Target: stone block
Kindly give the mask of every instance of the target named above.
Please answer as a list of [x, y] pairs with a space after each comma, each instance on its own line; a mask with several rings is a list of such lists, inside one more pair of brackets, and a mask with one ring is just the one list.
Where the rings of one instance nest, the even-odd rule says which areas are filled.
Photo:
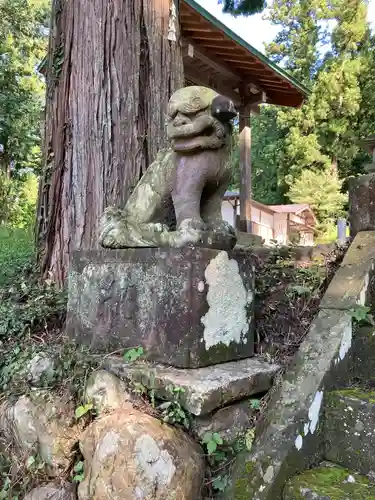
[[93, 352], [111, 352], [143, 345], [146, 359], [178, 367], [195, 368], [250, 357], [254, 351], [253, 301], [254, 297], [254, 275], [251, 263], [244, 252], [238, 251], [230, 253], [208, 249], [187, 247], [182, 249], [163, 249], [151, 248], [81, 252], [74, 253], [69, 279], [69, 292], [67, 326], [68, 335], [77, 341], [90, 346]]
[[328, 396], [325, 410], [324, 423], [325, 456], [327, 460], [339, 463], [346, 467], [350, 467], [364, 474], [375, 471], [375, 392], [365, 392], [359, 389], [353, 388], [331, 392]]
[[226, 405], [253, 395], [266, 392], [270, 389], [274, 377], [280, 367], [255, 358], [246, 359], [235, 362], [223, 363], [215, 366], [196, 369], [180, 369], [147, 363], [129, 364], [116, 357], [108, 357], [103, 361], [103, 365], [106, 370], [127, 382], [137, 382], [149, 389], [154, 389], [156, 397], [170, 399], [169, 386], [183, 388], [184, 392], [180, 394], [180, 403], [188, 411], [194, 415], [206, 415]]
[[365, 477], [335, 464], [323, 463], [320, 467], [314, 468], [307, 471], [300, 475], [293, 477], [287, 484], [283, 493], [283, 500], [370, 500], [375, 498], [375, 484]]
[[346, 254], [341, 265], [337, 271], [328, 288], [320, 304], [321, 309], [335, 309], [348, 310], [354, 308], [358, 305], [363, 305], [371, 303], [374, 298], [374, 265], [375, 257], [374, 253], [375, 239], [375, 231], [364, 231], [357, 234]]
[[233, 445], [237, 442], [240, 437], [245, 434], [248, 429], [252, 427], [253, 418], [255, 414], [255, 410], [251, 408], [251, 400], [248, 399], [232, 404], [221, 409], [209, 415], [205, 416], [195, 417], [192, 422], [192, 429], [201, 441], [206, 433], [218, 433], [222, 438], [226, 444]]
[[349, 216], [351, 236], [353, 237], [360, 231], [375, 231], [375, 176], [374, 172], [369, 174], [360, 176], [350, 180], [349, 185]]

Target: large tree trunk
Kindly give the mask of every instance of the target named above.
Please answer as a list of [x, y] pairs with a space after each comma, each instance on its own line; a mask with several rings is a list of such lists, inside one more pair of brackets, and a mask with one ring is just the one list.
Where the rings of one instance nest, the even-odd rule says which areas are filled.
[[72, 250], [96, 248], [98, 221], [105, 207], [110, 205], [123, 206], [131, 190], [154, 158], [158, 149], [165, 146], [165, 115], [170, 95], [183, 84], [183, 66], [178, 21], [176, 16], [177, 0], [54, 0], [48, 61], [45, 142], [45, 169], [40, 188], [37, 227], [40, 265], [44, 276], [50, 274], [59, 285], [66, 279]]

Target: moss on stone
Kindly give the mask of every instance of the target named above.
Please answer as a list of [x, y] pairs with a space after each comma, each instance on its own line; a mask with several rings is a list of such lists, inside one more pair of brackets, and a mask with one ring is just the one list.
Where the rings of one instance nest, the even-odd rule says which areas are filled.
[[324, 464], [317, 468], [309, 470], [300, 475], [293, 478], [288, 482], [284, 490], [283, 496], [283, 500], [302, 500], [307, 498], [311, 498], [313, 494], [317, 495], [317, 499], [321, 497], [328, 498], [331, 500], [375, 500], [375, 484], [370, 481], [367, 477], [356, 474], [342, 467], [331, 464]]
[[243, 475], [237, 479], [234, 485], [234, 495], [233, 500], [247, 500], [249, 497], [250, 491], [249, 493], [249, 488], [252, 474], [254, 473], [255, 463], [251, 461], [246, 461], [243, 469]]
[[332, 398], [330, 398], [330, 402], [336, 396], [344, 398], [351, 398], [358, 399], [372, 403], [375, 403], [375, 391], [366, 391], [362, 389], [355, 387], [350, 388], [334, 391], [331, 394]]

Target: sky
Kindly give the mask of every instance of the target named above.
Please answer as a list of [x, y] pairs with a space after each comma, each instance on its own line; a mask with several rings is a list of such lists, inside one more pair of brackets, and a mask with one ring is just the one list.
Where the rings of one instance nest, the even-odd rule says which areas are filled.
[[[209, 12], [235, 32], [243, 39], [262, 52], [264, 52], [264, 44], [272, 41], [277, 33], [278, 29], [277, 27], [271, 25], [269, 22], [262, 19], [264, 14], [258, 14], [248, 17], [241, 17], [235, 18], [227, 14], [223, 14], [221, 7], [216, 0], [198, 0], [196, 1]], [[369, 21], [375, 30], [375, 0], [369, 0], [368, 5], [369, 14], [368, 17]]]

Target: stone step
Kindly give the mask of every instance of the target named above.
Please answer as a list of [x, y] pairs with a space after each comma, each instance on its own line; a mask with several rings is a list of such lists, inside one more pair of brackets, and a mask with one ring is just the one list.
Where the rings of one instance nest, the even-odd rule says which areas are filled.
[[283, 492], [283, 500], [375, 500], [375, 483], [365, 476], [355, 473], [350, 470], [329, 462], [325, 462], [318, 467], [306, 471], [300, 475], [293, 477], [286, 485]]
[[327, 394], [325, 406], [324, 427], [325, 459], [353, 469], [365, 474], [375, 470], [375, 392], [369, 392], [356, 388], [352, 388], [331, 392]]
[[180, 369], [146, 362], [130, 363], [123, 362], [122, 358], [113, 356], [104, 359], [102, 364], [103, 368], [127, 382], [136, 382], [141, 384], [146, 388], [154, 391], [156, 396], [161, 398], [170, 399], [171, 395], [169, 391], [171, 387], [183, 389], [179, 393], [179, 403], [190, 413], [197, 416], [206, 415], [218, 409], [254, 395], [264, 393], [271, 388], [274, 377], [279, 370], [279, 366], [254, 357], [252, 358], [195, 369]]

